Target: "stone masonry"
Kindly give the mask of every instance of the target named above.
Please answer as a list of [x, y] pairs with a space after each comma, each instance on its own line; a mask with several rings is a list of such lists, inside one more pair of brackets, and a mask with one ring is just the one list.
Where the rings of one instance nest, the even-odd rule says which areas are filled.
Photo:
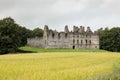
[[64, 32], [60, 32], [49, 30], [48, 26], [46, 24], [44, 28], [44, 33], [42, 38], [34, 38], [28, 39], [28, 43], [26, 43], [30, 46], [38, 47], [43, 48], [65, 48], [80, 49], [99, 49], [99, 37], [97, 33], [96, 32], [92, 32], [90, 28], [91, 27], [87, 27], [87, 29], [85, 32], [85, 28], [83, 26], [77, 27], [78, 26], [73, 26], [73, 31], [69, 31], [67, 24], [64, 29]]

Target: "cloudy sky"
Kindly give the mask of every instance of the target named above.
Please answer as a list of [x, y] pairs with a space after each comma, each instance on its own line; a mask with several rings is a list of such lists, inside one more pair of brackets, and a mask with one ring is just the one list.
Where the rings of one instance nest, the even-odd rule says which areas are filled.
[[61, 31], [63, 30], [65, 25], [68, 25], [71, 31], [73, 27], [73, 25], [80, 26], [82, 25], [86, 27], [90, 25], [91, 29], [96, 30], [101, 27], [107, 27], [120, 26], [120, 0], [0, 0], [0, 19], [4, 18], [5, 17], [12, 17], [16, 22], [17, 23], [30, 29], [33, 29], [37, 27], [43, 28], [45, 26], [43, 25], [48, 25], [51, 29], [55, 29], [59, 31]]

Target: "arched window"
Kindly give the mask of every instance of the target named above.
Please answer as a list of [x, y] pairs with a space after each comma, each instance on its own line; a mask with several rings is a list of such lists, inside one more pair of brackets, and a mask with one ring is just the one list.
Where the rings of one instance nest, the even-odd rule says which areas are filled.
[[54, 38], [54, 32], [52, 35], [52, 38]]
[[66, 39], [68, 35], [68, 34], [66, 32], [65, 37]]
[[75, 40], [73, 38], [73, 44], [75, 44]]
[[60, 39], [60, 33], [58, 33], [58, 39]]
[[89, 40], [89, 44], [91, 44], [91, 40]]
[[97, 46], [94, 47], [97, 48]]
[[87, 45], [87, 40], [85, 40], [85, 41]]
[[75, 49], [75, 46], [73, 46], [73, 49]]
[[79, 44], [79, 40], [77, 40], [77, 44]]
[[83, 42], [83, 40], [81, 40], [81, 45]]

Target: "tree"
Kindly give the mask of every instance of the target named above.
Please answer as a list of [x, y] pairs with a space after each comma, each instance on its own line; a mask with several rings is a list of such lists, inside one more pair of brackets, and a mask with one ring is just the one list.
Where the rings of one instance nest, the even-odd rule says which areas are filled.
[[102, 29], [102, 28], [98, 30], [98, 31], [100, 38], [100, 49], [102, 49], [110, 51], [120, 52], [120, 27], [115, 27], [111, 29], [105, 28], [106, 29]]
[[27, 43], [27, 38], [40, 37], [42, 37], [43, 33], [43, 30], [39, 28], [35, 28], [34, 30], [30, 30], [24, 27], [19, 26], [21, 25], [16, 24], [14, 20], [12, 18], [8, 17], [6, 18], [5, 18], [1, 20], [0, 21], [0, 53], [3, 54], [11, 52], [16, 52], [18, 49], [18, 47], [25, 46]]
[[20, 46], [25, 46], [27, 43], [28, 34], [27, 33], [27, 29], [24, 27], [20, 27], [20, 33], [19, 31], [20, 35], [21, 42]]
[[[20, 31], [21, 41], [21, 46], [25, 46], [27, 43], [27, 38], [33, 38], [35, 35], [34, 36], [33, 31], [24, 27], [20, 27]], [[39, 33], [38, 32], [38, 34], [39, 34]]]
[[29, 29], [25, 30], [27, 31], [26, 36], [27, 34], [27, 38], [33, 38], [34, 37], [33, 32], [33, 31]]
[[116, 28], [112, 28], [110, 31], [110, 34], [108, 34], [112, 37], [110, 37], [110, 41], [111, 45], [110, 46], [111, 48], [110, 49], [111, 51], [120, 52], [120, 27], [114, 27]]
[[17, 24], [15, 22], [12, 18], [8, 17], [9, 18], [5, 18], [2, 20], [0, 20], [0, 53], [3, 54], [10, 52], [16, 52], [18, 48], [20, 45], [21, 41], [20, 30], [20, 26]]
[[35, 28], [33, 31], [34, 38], [35, 37], [42, 37], [43, 35], [43, 30], [39, 28]]

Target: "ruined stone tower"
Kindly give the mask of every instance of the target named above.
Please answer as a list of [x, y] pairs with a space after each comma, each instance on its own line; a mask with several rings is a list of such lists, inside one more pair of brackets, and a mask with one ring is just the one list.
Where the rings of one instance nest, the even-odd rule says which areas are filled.
[[66, 24], [64, 31], [65, 33], [69, 33], [69, 30], [67, 25]]
[[42, 42], [44, 43], [44, 47], [48, 46], [47, 45], [47, 42], [49, 34], [49, 29], [47, 25], [46, 24], [44, 28], [43, 41]]
[[[79, 26], [73, 26], [73, 31], [70, 32], [67, 25], [65, 26], [64, 31], [65, 32], [60, 32], [49, 30], [48, 26], [46, 24], [44, 28], [44, 33], [42, 38], [39, 39], [39, 38], [28, 39], [28, 45], [35, 46], [36, 46], [35, 43], [36, 45], [37, 43], [37, 47], [46, 48], [66, 48], [81, 49], [99, 49], [99, 37], [97, 33], [93, 32], [92, 31], [89, 26], [88, 28], [87, 26], [87, 30], [84, 30], [86, 29], [82, 26], [78, 27]], [[34, 41], [34, 44], [33, 43]]]

